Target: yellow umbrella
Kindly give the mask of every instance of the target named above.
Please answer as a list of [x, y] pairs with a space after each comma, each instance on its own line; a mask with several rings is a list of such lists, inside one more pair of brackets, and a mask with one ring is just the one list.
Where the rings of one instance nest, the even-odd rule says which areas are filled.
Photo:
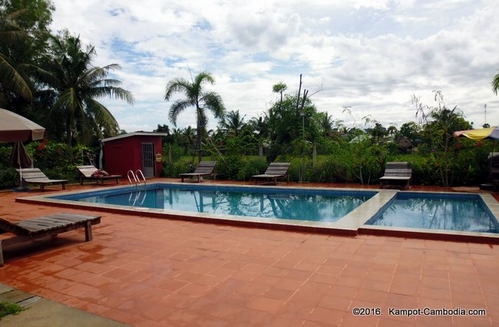
[[[487, 128], [471, 130], [457, 131], [453, 133], [454, 137], [466, 137], [475, 141], [481, 141], [485, 139], [490, 139], [494, 140], [493, 148], [495, 145], [495, 140], [499, 140], [499, 128], [493, 127], [489, 127], [491, 128]], [[493, 163], [495, 155], [495, 150], [493, 149], [488, 158], [489, 166], [489, 179], [493, 179], [494, 172], [493, 171]]]
[[466, 137], [473, 140], [478, 141], [480, 141], [484, 139], [490, 139], [499, 140], [499, 128], [491, 127], [492, 128], [487, 128], [470, 130], [458, 131], [454, 132], [454, 137]]

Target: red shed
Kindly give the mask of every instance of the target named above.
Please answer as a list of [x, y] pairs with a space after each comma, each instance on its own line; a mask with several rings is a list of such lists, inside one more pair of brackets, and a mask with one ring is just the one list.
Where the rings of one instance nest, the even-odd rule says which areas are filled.
[[139, 168], [146, 178], [157, 177], [161, 177], [162, 167], [162, 137], [168, 135], [164, 133], [142, 132], [136, 132], [108, 138], [101, 140], [101, 147], [103, 148], [104, 162], [104, 169], [111, 174], [121, 174], [124, 179], [130, 169], [135, 173]]

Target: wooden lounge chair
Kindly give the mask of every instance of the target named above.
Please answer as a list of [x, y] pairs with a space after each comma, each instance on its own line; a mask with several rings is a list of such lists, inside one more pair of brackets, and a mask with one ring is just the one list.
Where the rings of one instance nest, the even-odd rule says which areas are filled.
[[0, 266], [4, 265], [3, 254], [3, 246], [7, 246], [35, 240], [51, 236], [54, 237], [58, 234], [64, 232], [81, 228], [85, 228], [85, 241], [92, 241], [92, 232], [91, 225], [99, 224], [102, 216], [92, 216], [79, 214], [65, 213], [59, 213], [57, 214], [52, 214], [36, 218], [29, 219], [13, 223], [4, 219], [0, 218], [0, 232], [4, 231], [14, 234], [14, 237], [4, 239], [0, 239]]
[[21, 175], [24, 182], [28, 184], [34, 184], [40, 186], [41, 191], [45, 191], [44, 190], [45, 185], [60, 184], [62, 185], [62, 189], [65, 189], [65, 185], [69, 181], [60, 179], [50, 179], [38, 168], [22, 168], [17, 170]]
[[95, 181], [99, 184], [103, 184], [107, 180], [116, 180], [116, 184], [118, 184], [122, 176], [120, 175], [111, 175], [107, 174], [103, 171], [98, 169], [92, 165], [83, 165], [75, 167], [78, 169], [79, 173], [80, 184], [83, 185], [84, 180], [90, 180]]
[[202, 176], [213, 176], [213, 178], [216, 178], [216, 174], [214, 173], [214, 169], [216, 165], [216, 161], [201, 161], [195, 171], [191, 173], [185, 173], [179, 174], [180, 179], [181, 177], [181, 182], [184, 182], [185, 177], [197, 177], [197, 182], [200, 182]]
[[288, 172], [290, 165], [290, 163], [280, 163], [272, 162], [268, 167], [264, 174], [254, 175], [251, 177], [255, 179], [255, 184], [256, 186], [258, 180], [262, 179], [264, 180], [271, 181], [275, 186], [277, 183], [277, 179], [287, 177], [287, 182], [289, 182], [289, 176]]
[[384, 176], [380, 178], [380, 189], [388, 185], [394, 185], [395, 182], [398, 185], [402, 184], [402, 189], [409, 189], [412, 176], [412, 169], [409, 164], [410, 163], [404, 162], [387, 162], [385, 169]]

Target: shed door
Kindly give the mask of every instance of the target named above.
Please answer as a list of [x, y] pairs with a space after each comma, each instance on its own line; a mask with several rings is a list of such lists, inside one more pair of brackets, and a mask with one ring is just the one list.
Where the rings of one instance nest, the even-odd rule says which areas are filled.
[[142, 170], [146, 178], [155, 177], [154, 166], [155, 166], [154, 157], [154, 144], [152, 143], [142, 143]]

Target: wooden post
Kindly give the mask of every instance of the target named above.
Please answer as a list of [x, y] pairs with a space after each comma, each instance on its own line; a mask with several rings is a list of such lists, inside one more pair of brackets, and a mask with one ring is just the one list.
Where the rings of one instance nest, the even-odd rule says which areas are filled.
[[85, 239], [87, 242], [92, 240], [92, 232], [91, 221], [86, 221], [85, 224]]

